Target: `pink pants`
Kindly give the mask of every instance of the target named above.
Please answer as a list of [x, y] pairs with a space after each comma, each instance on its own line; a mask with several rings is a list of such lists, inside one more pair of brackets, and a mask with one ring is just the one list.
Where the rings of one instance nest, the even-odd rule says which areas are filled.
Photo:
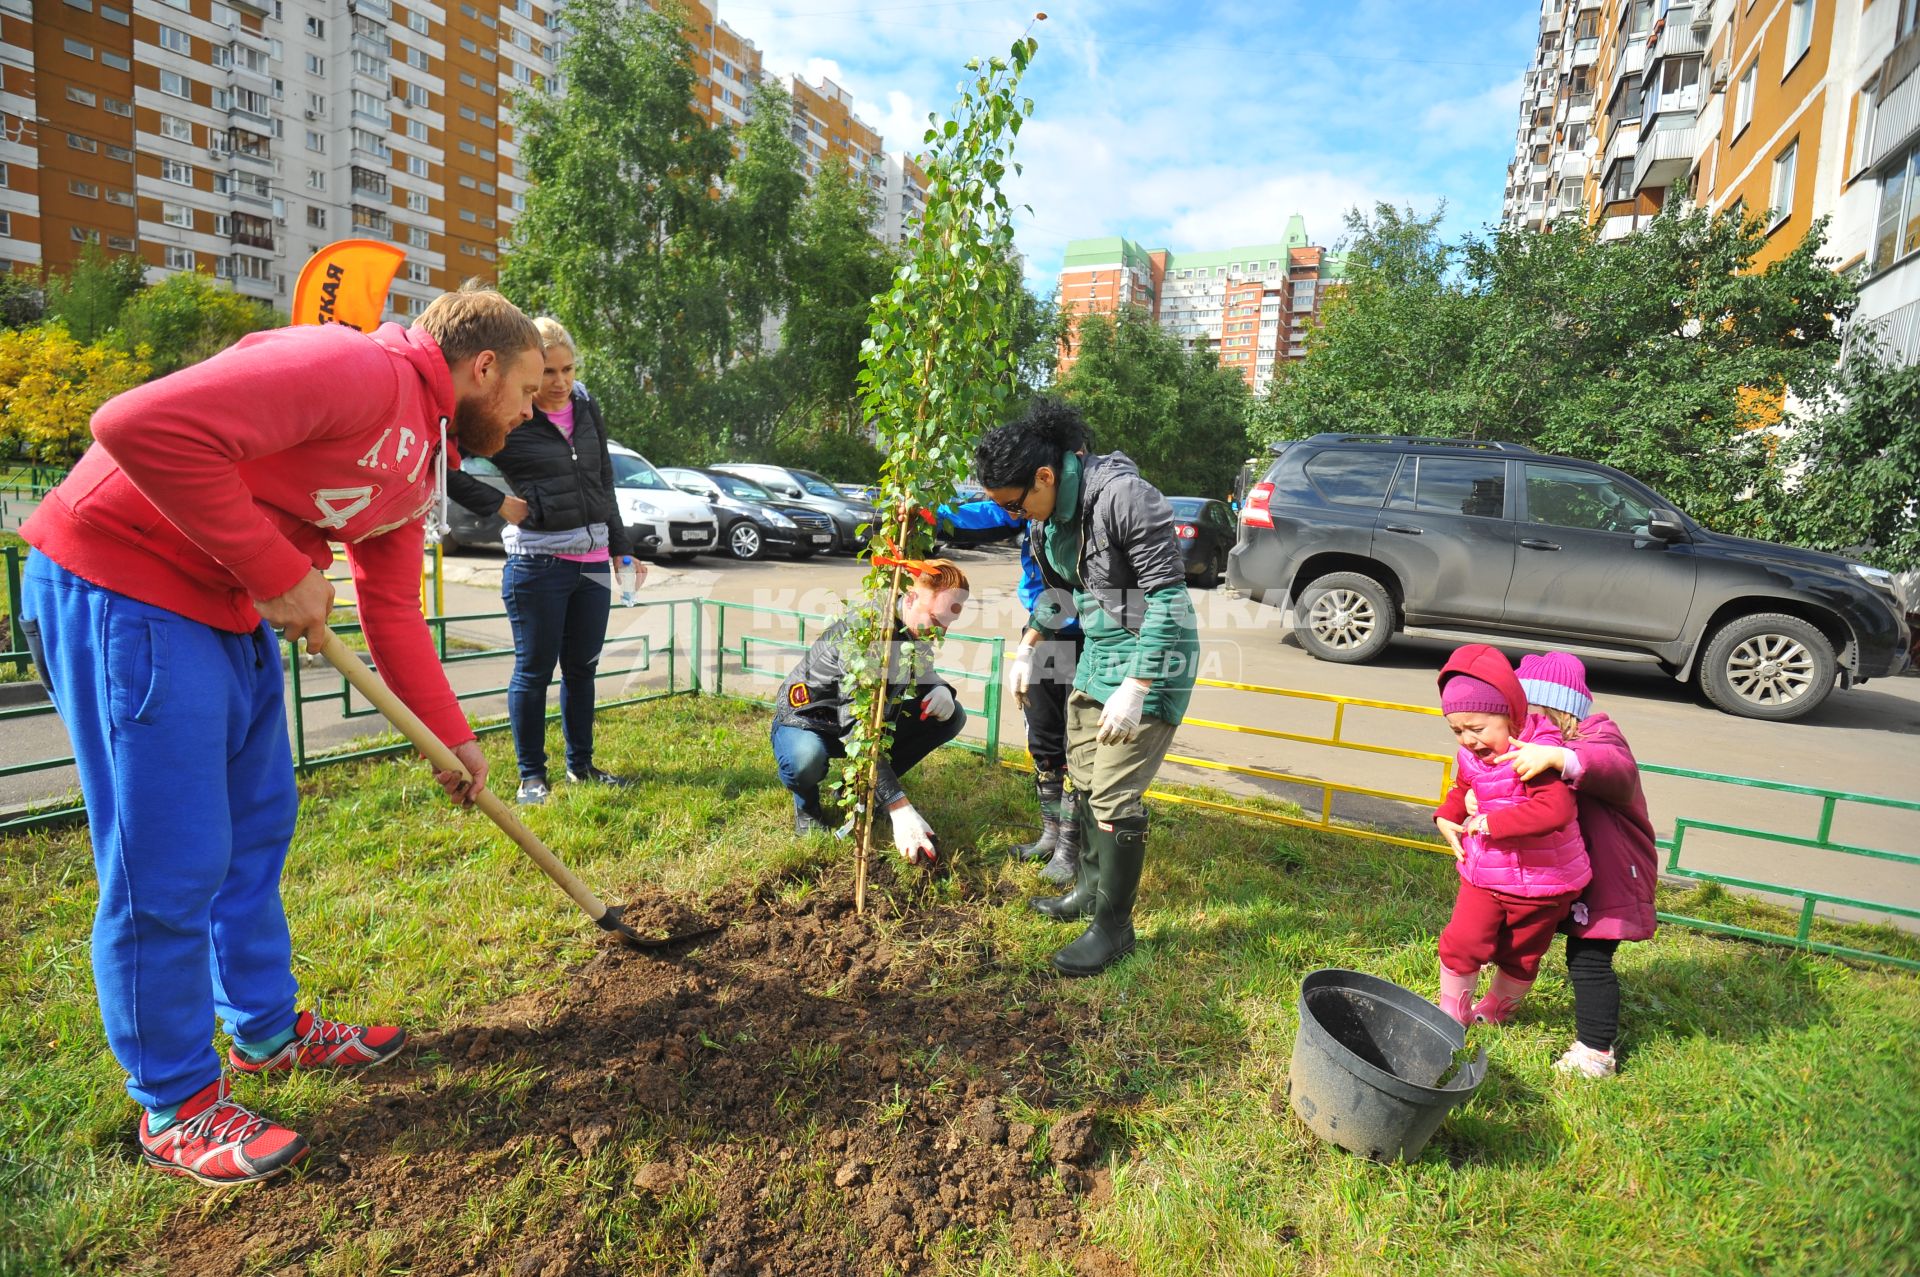
[[1477, 974], [1489, 961], [1515, 980], [1532, 982], [1559, 926], [1580, 894], [1578, 890], [1552, 897], [1524, 897], [1461, 883], [1450, 921], [1439, 937], [1438, 952], [1444, 966], [1457, 974]]

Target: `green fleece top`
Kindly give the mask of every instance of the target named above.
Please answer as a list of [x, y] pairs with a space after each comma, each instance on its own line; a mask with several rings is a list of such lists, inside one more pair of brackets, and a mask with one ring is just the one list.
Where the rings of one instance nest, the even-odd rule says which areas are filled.
[[[1073, 590], [1074, 607], [1087, 638], [1073, 686], [1104, 705], [1127, 677], [1148, 680], [1153, 684], [1144, 704], [1144, 715], [1178, 725], [1188, 708], [1198, 667], [1197, 623], [1185, 583], [1165, 585], [1144, 592], [1145, 614], [1139, 633], [1128, 630], [1087, 588], [1081, 572], [1081, 554], [1084, 538], [1081, 502], [1084, 462], [1078, 454], [1067, 454], [1062, 464], [1054, 511], [1040, 529], [1040, 549], [1047, 572]], [[1049, 633], [1059, 626], [1063, 606], [1043, 591], [1032, 612], [1032, 627]]]

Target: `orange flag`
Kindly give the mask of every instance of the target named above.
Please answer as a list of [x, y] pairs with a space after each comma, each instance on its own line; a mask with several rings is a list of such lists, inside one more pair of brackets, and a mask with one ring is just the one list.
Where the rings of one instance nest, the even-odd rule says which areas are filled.
[[342, 323], [370, 333], [378, 326], [392, 280], [405, 256], [404, 250], [382, 240], [355, 239], [336, 242], [315, 253], [302, 270], [293, 295], [292, 323]]

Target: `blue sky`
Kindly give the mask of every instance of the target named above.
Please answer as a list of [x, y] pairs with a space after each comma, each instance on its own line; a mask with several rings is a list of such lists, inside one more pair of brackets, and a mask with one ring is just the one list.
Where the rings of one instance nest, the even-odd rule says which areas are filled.
[[1384, 200], [1428, 210], [1444, 198], [1455, 235], [1496, 219], [1517, 116], [1520, 79], [1538, 30], [1537, 6], [1527, 3], [1241, 0], [1038, 0], [720, 0], [720, 17], [762, 47], [770, 71], [830, 76], [854, 95], [860, 116], [884, 133], [889, 150], [911, 149], [924, 130], [926, 113], [949, 107], [966, 57], [1004, 50], [1042, 7], [1049, 19], [1034, 28], [1042, 47], [1023, 88], [1037, 105], [1017, 150], [1026, 172], [1008, 191], [1033, 210], [1019, 217], [1020, 244], [1035, 288], [1048, 288], [1068, 239], [1120, 234], [1152, 247], [1205, 251], [1279, 239], [1289, 215], [1299, 211], [1316, 243], [1335, 244], [1346, 209]]

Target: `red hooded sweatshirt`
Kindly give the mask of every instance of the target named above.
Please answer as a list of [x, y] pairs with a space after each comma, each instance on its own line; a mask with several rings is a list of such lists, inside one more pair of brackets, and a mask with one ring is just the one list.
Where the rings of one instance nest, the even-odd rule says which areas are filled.
[[275, 598], [333, 560], [329, 542], [345, 543], [368, 647], [386, 680], [442, 741], [452, 746], [474, 738], [437, 657], [419, 602], [425, 514], [436, 499], [436, 454], [456, 405], [451, 377], [438, 346], [427, 333], [389, 323], [370, 336], [344, 325], [296, 326], [250, 335], [219, 355], [113, 398], [92, 417], [93, 445], [21, 530], [26, 540], [61, 566], [96, 585], [222, 630], [245, 634], [261, 624], [251, 600]]
[[[1520, 805], [1487, 814], [1489, 838], [1502, 841], [1548, 834], [1574, 823], [1578, 809], [1572, 792], [1555, 772], [1548, 771], [1527, 784], [1528, 800]], [[1441, 687], [1454, 674], [1466, 674], [1490, 684], [1501, 692], [1509, 704], [1509, 718], [1516, 746], [1528, 720], [1528, 701], [1511, 664], [1499, 651], [1485, 644], [1468, 644], [1454, 651], [1437, 678]], [[1467, 782], [1457, 774], [1453, 786], [1434, 815], [1461, 824], [1468, 818], [1465, 805]]]

